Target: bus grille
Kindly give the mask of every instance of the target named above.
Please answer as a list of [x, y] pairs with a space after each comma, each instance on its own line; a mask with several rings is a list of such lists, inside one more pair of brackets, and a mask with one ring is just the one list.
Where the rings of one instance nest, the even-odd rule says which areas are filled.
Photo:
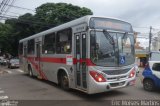
[[130, 69], [129, 67], [129, 69], [117, 70], [104, 70], [103, 72], [108, 75], [116, 75], [123, 74], [127, 73]]

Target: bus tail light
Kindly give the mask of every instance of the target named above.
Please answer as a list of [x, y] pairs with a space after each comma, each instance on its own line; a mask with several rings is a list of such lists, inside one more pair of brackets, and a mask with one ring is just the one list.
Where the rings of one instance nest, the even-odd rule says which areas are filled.
[[134, 77], [136, 73], [135, 68], [133, 68], [129, 75], [129, 79], [130, 78]]
[[94, 78], [95, 81], [100, 82], [106, 82], [106, 80], [103, 75], [95, 71], [90, 71], [90, 75]]

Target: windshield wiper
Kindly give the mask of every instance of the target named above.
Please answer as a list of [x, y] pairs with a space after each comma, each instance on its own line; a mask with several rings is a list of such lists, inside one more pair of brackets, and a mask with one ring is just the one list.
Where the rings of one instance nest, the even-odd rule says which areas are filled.
[[128, 32], [125, 32], [123, 36], [122, 37], [122, 41], [123, 39], [125, 43], [126, 43]]
[[103, 33], [107, 39], [108, 39], [110, 44], [113, 45], [115, 44], [114, 41], [113, 37], [111, 36], [107, 30], [103, 29]]
[[129, 32], [125, 32], [122, 38], [123, 39], [125, 39], [127, 37], [128, 33]]

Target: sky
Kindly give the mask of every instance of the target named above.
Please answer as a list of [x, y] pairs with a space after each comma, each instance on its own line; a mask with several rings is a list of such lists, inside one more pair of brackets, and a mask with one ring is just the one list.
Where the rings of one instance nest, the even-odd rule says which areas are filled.
[[[118, 18], [129, 22], [130, 23], [136, 28], [136, 27], [148, 27], [152, 26], [157, 29], [160, 29], [160, 20], [159, 22], [160, 16], [160, 0], [16, 0], [14, 4], [14, 5], [27, 8], [34, 9], [44, 3], [51, 2], [55, 3], [60, 2], [70, 3], [81, 7], [86, 7], [92, 10], [94, 15], [110, 17]], [[23, 10], [11, 8], [10, 11], [15, 12], [19, 12], [17, 13], [23, 14], [26, 12], [30, 12], [34, 13], [31, 11]], [[142, 31], [143, 28], [141, 28]]]
[[[16, 0], [14, 4], [14, 5], [31, 9], [35, 10], [34, 9], [42, 4], [49, 2], [57, 3], [60, 2], [70, 3], [81, 7], [86, 7], [92, 10], [94, 15], [109, 17], [113, 17], [116, 18], [121, 19], [130, 23], [131, 23], [135, 31], [140, 32], [144, 35], [147, 36], [148, 36], [149, 31], [149, 27], [152, 26], [153, 28], [152, 32], [155, 33], [159, 31], [160, 31], [160, 0]], [[13, 14], [9, 13], [10, 12], [15, 12], [21, 14], [23, 14], [27, 12], [34, 13], [33, 11], [22, 10], [13, 8], [12, 8], [9, 10], [8, 14], [16, 16]]]

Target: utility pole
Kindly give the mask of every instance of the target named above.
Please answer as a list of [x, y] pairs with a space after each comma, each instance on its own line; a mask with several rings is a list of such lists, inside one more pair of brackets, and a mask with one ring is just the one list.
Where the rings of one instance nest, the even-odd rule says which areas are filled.
[[151, 51], [151, 45], [152, 33], [152, 26], [150, 26], [149, 39], [149, 54]]

